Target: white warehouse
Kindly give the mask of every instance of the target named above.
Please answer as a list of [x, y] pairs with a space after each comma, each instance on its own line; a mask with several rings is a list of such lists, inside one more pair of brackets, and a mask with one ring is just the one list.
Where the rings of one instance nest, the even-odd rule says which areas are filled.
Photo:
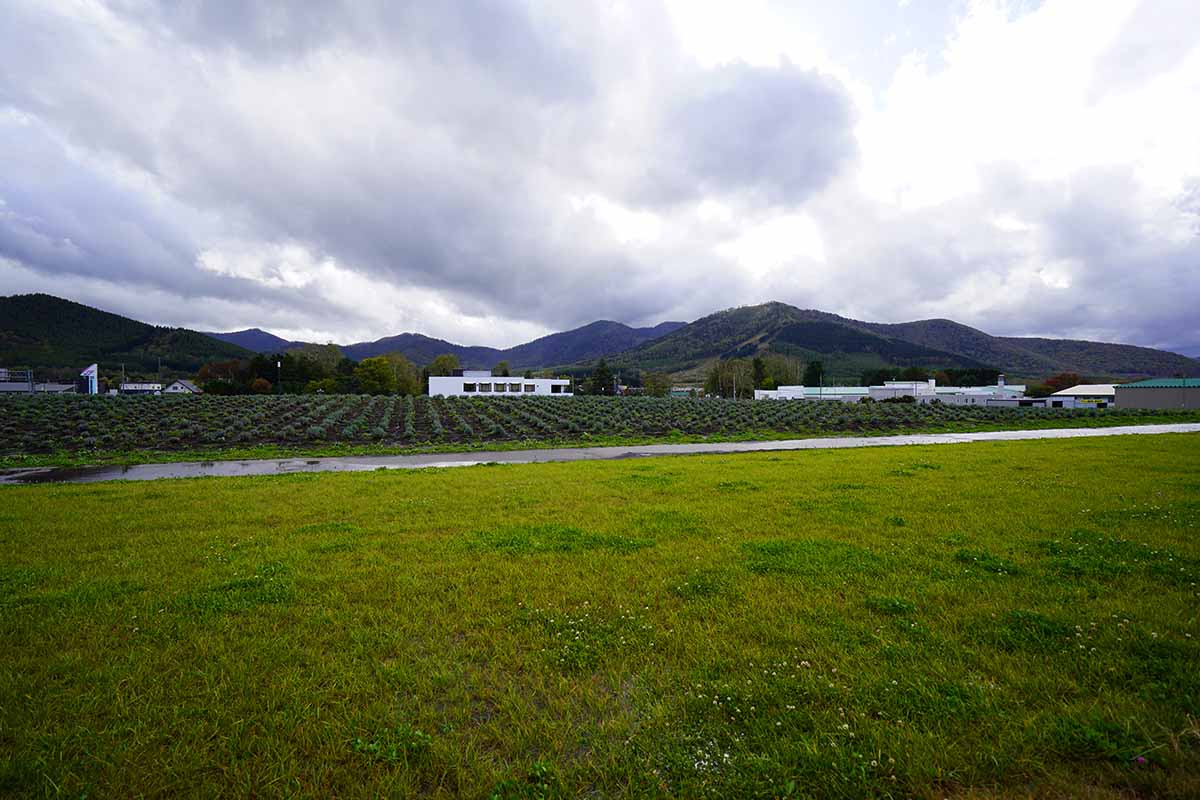
[[429, 396], [513, 396], [536, 395], [573, 396], [571, 383], [568, 379], [524, 378], [516, 376], [493, 376], [490, 371], [456, 370], [457, 374], [450, 376], [430, 376], [429, 381]]
[[882, 385], [864, 386], [827, 386], [817, 387], [795, 386], [782, 386], [774, 390], [755, 390], [755, 399], [829, 400], [856, 403], [868, 398], [876, 402], [910, 395], [916, 403], [930, 403], [935, 401], [950, 405], [1025, 405], [1033, 403], [1024, 397], [1025, 385], [1006, 384], [1002, 374], [996, 385], [977, 387], [943, 386], [939, 387], [933, 379], [918, 381], [885, 381]]

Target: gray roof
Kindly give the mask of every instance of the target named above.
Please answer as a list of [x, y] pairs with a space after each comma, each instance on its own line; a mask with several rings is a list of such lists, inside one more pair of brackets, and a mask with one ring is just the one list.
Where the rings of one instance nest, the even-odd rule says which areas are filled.
[[1115, 384], [1081, 384], [1056, 392], [1051, 396], [1113, 396], [1115, 393]]

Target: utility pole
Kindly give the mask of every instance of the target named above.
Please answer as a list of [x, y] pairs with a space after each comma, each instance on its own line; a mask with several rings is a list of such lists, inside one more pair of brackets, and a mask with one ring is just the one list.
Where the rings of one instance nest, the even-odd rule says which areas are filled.
[[282, 393], [281, 378], [281, 360], [277, 360], [277, 374], [276, 389], [276, 393], [280, 394]]

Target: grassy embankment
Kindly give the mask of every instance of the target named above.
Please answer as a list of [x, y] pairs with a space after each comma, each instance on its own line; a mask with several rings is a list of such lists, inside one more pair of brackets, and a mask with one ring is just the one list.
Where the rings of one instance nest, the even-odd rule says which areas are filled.
[[355, 456], [410, 455], [426, 453], [489, 452], [534, 449], [644, 445], [648, 444], [759, 441], [852, 436], [885, 436], [920, 433], [954, 433], [1188, 423], [1200, 423], [1200, 411], [1103, 411], [1085, 416], [1035, 417], [1013, 415], [1012, 420], [940, 422], [874, 430], [815, 429], [808, 431], [757, 429], [738, 432], [690, 433], [675, 431], [665, 435], [624, 435], [584, 434], [502, 440], [480, 440], [467, 443], [430, 443], [404, 446], [393, 444], [310, 443], [302, 445], [268, 444], [216, 447], [195, 446], [123, 449], [65, 449], [47, 453], [0, 453], [0, 470], [9, 469], [231, 460], [307, 458]]
[[0, 489], [0, 794], [86, 796], [712, 796], [1198, 796], [1200, 790], [1200, 628], [1200, 435], [1148, 437], [468, 468], [456, 470], [22, 487]]

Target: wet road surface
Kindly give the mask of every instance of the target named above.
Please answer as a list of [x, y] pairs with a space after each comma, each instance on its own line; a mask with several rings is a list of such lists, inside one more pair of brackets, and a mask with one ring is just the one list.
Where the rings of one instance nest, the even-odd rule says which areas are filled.
[[307, 472], [337, 472], [470, 466], [488, 463], [513, 464], [633, 458], [668, 455], [713, 454], [913, 445], [954, 444], [975, 442], [1200, 432], [1200, 423], [964, 433], [944, 433], [865, 437], [816, 438], [787, 440], [593, 447], [389, 456], [361, 456], [174, 463], [70, 468], [35, 468], [0, 472], [0, 484], [22, 484], [55, 482], [84, 483], [114, 480], [148, 480], [213, 476], [222, 477], [283, 474]]

